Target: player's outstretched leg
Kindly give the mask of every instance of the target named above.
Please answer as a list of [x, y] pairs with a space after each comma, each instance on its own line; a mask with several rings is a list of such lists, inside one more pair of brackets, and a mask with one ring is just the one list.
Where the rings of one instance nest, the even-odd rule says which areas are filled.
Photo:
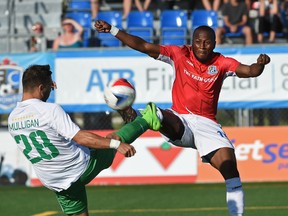
[[131, 122], [136, 119], [137, 115], [136, 109], [135, 111], [130, 105], [129, 107], [128, 107], [124, 110], [117, 110], [117, 111], [120, 115], [125, 123], [126, 124]]
[[160, 131], [159, 130], [161, 126], [161, 122], [157, 115], [157, 108], [155, 104], [151, 102], [147, 104], [145, 109], [140, 111], [141, 115], [142, 113], [142, 118], [144, 118], [149, 125], [149, 129], [156, 131]]
[[[157, 131], [159, 130], [161, 126], [161, 122], [157, 116], [157, 108], [155, 104], [153, 103], [148, 103], [145, 109], [141, 111], [139, 112], [141, 112], [140, 116], [137, 116], [134, 121], [130, 122], [131, 123], [126, 124], [116, 132], [114, 133], [118, 136], [119, 136], [122, 142], [131, 143], [140, 136], [147, 130], [149, 129]], [[110, 138], [113, 138], [113, 135], [110, 135]]]

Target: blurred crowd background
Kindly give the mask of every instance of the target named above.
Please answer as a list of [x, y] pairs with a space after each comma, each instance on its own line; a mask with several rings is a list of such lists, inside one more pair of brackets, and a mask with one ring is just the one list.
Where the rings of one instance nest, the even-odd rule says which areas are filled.
[[[69, 48], [113, 47], [117, 46], [122, 47], [123, 45], [107, 38], [103, 42], [102, 35], [96, 33], [92, 27], [95, 19], [105, 19], [122, 29], [133, 33], [133, 29], [140, 28], [144, 31], [149, 29], [149, 33], [138, 33], [142, 36], [146, 35], [146, 39], [152, 42], [165, 44], [174, 43], [191, 43], [191, 35], [194, 29], [201, 24], [208, 24], [214, 28], [217, 34], [217, 43], [223, 45], [240, 44], [275, 43], [285, 43], [287, 39], [288, 0], [282, 0], [194, 0], [89, 0], [0, 0], [0, 41], [1, 53], [9, 52], [13, 53], [22, 52], [46, 51], [50, 49]], [[165, 33], [162, 29], [167, 27], [175, 29], [178, 40], [171, 40], [165, 39]], [[171, 31], [166, 33], [172, 35]]]
[[[86, 49], [125, 48], [119, 41], [109, 34], [99, 34], [92, 28], [96, 19], [104, 19], [121, 29], [142, 37], [151, 42], [165, 44], [190, 44], [193, 31], [198, 25], [208, 25], [215, 29], [218, 46], [252, 46], [261, 44], [270, 45], [281, 45], [287, 43], [288, 21], [288, 0], [181, 0], [44, 0], [0, 0], [0, 53], [50, 52], [61, 49], [82, 50]], [[218, 118], [223, 126], [264, 125], [283, 125], [288, 123], [288, 113], [286, 109], [237, 109], [225, 110], [218, 111]], [[115, 112], [100, 112], [98, 113], [70, 113], [72, 118], [81, 126], [86, 129], [112, 129], [122, 124], [121, 119]], [[6, 127], [6, 115], [0, 115], [0, 126]], [[238, 117], [249, 115], [249, 119]]]

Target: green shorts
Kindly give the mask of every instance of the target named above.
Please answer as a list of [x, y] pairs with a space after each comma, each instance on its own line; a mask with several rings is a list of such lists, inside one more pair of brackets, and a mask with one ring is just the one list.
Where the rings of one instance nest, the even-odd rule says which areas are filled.
[[85, 185], [95, 178], [101, 171], [110, 167], [112, 163], [116, 153], [116, 149], [90, 149], [90, 158], [89, 163], [85, 171], [77, 181], [73, 183], [67, 190], [59, 191], [61, 192], [56, 192], [56, 196], [59, 203], [62, 209], [65, 214], [78, 214], [87, 211], [87, 198]]

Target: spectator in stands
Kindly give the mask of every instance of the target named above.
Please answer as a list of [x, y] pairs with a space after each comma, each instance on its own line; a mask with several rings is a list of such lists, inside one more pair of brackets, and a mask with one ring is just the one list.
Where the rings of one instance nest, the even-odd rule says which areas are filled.
[[143, 2], [140, 0], [135, 0], [135, 4], [138, 10], [140, 11], [144, 11], [148, 10], [149, 6], [150, 6], [151, 0], [144, 0]]
[[72, 19], [68, 18], [64, 18], [62, 22], [62, 25], [63, 33], [59, 36], [53, 41], [53, 50], [57, 50], [60, 48], [73, 48], [82, 47], [82, 38], [83, 28], [79, 23]]
[[284, 0], [281, 5], [281, 11], [283, 14], [282, 18], [284, 19], [282, 19], [283, 23], [283, 31], [287, 32], [288, 30], [288, 0]]
[[90, 0], [91, 4], [91, 13], [93, 21], [95, 19], [96, 19], [97, 16], [100, 9], [100, 0]]
[[243, 33], [245, 38], [245, 44], [248, 45], [253, 43], [252, 29], [251, 28], [248, 24], [248, 9], [246, 3], [238, 0], [229, 0], [229, 2], [224, 4], [222, 10], [222, 14], [224, 23], [224, 27], [218, 27], [216, 30], [216, 43], [221, 45], [222, 41], [222, 36], [226, 33]]
[[284, 0], [281, 4], [281, 10], [283, 10], [283, 11], [287, 17], [288, 15], [288, 0]]
[[269, 37], [268, 41], [269, 43], [273, 43], [274, 42], [276, 37], [276, 33], [279, 33], [283, 31], [283, 26], [281, 21], [280, 6], [277, 0], [259, 0], [259, 9], [258, 7], [259, 13], [259, 19], [258, 40], [259, 43], [262, 43], [264, 39], [264, 34], [265, 32], [269, 33]]
[[123, 12], [122, 19], [125, 20], [128, 16], [129, 12], [130, 13], [132, 6], [132, 1], [134, 0], [123, 0]]
[[32, 34], [31, 38], [27, 41], [27, 45], [30, 52], [32, 52], [45, 51], [47, 47], [47, 40], [44, 35], [44, 28], [42, 23], [41, 22], [37, 22], [35, 23], [34, 23], [31, 29], [32, 30]]
[[[130, 12], [133, 6], [133, 4], [132, 6], [133, 0], [123, 0], [123, 17], [121, 18], [126, 19]], [[142, 5], [142, 0], [135, 0], [135, 4], [137, 8], [139, 11], [143, 11], [148, 10], [149, 6], [150, 6], [151, 0], [144, 0], [143, 4]]]
[[167, 10], [180, 9], [187, 10], [191, 8], [193, 8], [194, 1], [188, 0], [157, 0], [158, 8], [160, 11]]
[[205, 9], [206, 10], [212, 10], [217, 11], [219, 10], [222, 3], [222, 0], [203, 0], [199, 1], [195, 1], [195, 4], [194, 9], [201, 10]]
[[[241, 1], [246, 3], [248, 9], [250, 10], [252, 3], [253, 0], [239, 0], [241, 3]], [[223, 3], [229, 3], [229, 0], [223, 0]], [[255, 1], [256, 0], [254, 0], [254, 1]]]

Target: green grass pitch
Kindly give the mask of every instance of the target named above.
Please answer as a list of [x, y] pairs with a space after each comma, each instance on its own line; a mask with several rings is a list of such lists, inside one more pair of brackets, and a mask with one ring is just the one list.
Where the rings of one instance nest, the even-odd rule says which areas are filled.
[[[87, 187], [88, 201], [89, 203], [90, 215], [117, 216], [216, 216], [229, 216], [225, 199], [225, 184], [179, 184], [177, 185], [145, 185], [123, 186], [91, 186]], [[7, 187], [2, 186], [0, 189], [0, 215], [11, 216], [49, 216], [64, 215], [61, 211], [56, 200], [54, 193], [43, 187], [37, 188], [7, 186]], [[278, 182], [276, 183], [243, 183], [245, 192], [246, 208], [245, 216], [288, 216], [288, 182]]]

